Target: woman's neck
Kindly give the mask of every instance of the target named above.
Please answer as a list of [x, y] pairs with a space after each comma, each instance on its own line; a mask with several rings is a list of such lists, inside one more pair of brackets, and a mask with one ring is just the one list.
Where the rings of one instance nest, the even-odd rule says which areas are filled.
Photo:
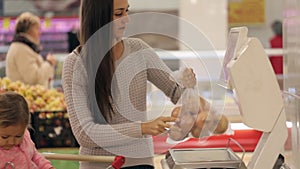
[[32, 42], [37, 45], [39, 45], [39, 40], [32, 37], [30, 34], [26, 33], [21, 33], [19, 34], [25, 37]]
[[112, 49], [113, 53], [113, 57], [114, 61], [116, 61], [122, 57], [124, 51], [124, 47], [123, 40], [119, 41], [114, 45]]

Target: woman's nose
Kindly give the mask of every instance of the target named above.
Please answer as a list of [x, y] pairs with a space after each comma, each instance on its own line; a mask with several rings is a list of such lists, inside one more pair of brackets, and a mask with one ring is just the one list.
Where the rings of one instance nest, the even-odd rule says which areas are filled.
[[126, 12], [122, 18], [122, 22], [124, 23], [128, 23], [130, 20], [130, 19], [127, 13]]

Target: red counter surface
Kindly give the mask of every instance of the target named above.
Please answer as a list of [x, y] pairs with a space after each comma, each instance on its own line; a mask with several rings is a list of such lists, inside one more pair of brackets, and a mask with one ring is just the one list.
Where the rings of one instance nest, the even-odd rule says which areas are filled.
[[[230, 135], [222, 134], [224, 135], [216, 135], [205, 138], [200, 139], [198, 138], [189, 138], [187, 141], [176, 144], [170, 144], [166, 143], [167, 135], [154, 136], [153, 138], [155, 155], [156, 154], [163, 154], [167, 152], [170, 148], [217, 148], [222, 148], [226, 147], [228, 142], [229, 138], [231, 138], [235, 140], [244, 148], [246, 152], [252, 152], [254, 151], [259, 140], [263, 132], [251, 129], [244, 129], [242, 130], [234, 130], [234, 134]], [[290, 150], [292, 149], [291, 140], [291, 128], [288, 128], [288, 137], [284, 147], [285, 147], [285, 150]], [[235, 152], [242, 152], [242, 151], [237, 145], [232, 142], [230, 144], [230, 148]]]
[[[154, 136], [153, 138], [155, 155], [156, 154], [163, 154], [167, 152], [169, 148], [215, 148], [220, 147], [224, 148], [227, 144], [230, 137], [231, 138], [235, 140], [248, 152], [253, 152], [262, 134], [262, 132], [254, 130], [250, 130], [246, 129], [248, 130], [236, 130], [235, 129], [234, 134], [230, 135], [217, 135], [211, 136], [207, 138], [197, 139], [199, 138], [191, 138], [184, 142], [183, 142], [176, 144], [170, 144], [166, 143], [167, 135]], [[233, 151], [237, 152], [241, 152], [243, 150], [236, 145], [232, 142], [231, 141], [230, 147]]]

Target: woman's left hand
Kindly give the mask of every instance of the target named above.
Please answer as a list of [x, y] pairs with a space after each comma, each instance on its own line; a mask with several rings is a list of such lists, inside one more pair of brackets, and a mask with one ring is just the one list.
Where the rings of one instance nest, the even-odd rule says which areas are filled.
[[185, 71], [184, 69], [183, 74], [182, 85], [187, 88], [193, 88], [195, 87], [197, 80], [196, 82], [196, 77], [195, 73], [194, 73], [192, 68], [185, 68]]

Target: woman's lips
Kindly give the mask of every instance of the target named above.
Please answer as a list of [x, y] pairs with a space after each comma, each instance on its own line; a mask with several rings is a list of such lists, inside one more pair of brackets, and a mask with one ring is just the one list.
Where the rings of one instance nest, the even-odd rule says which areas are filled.
[[126, 27], [120, 27], [119, 30], [125, 30]]

